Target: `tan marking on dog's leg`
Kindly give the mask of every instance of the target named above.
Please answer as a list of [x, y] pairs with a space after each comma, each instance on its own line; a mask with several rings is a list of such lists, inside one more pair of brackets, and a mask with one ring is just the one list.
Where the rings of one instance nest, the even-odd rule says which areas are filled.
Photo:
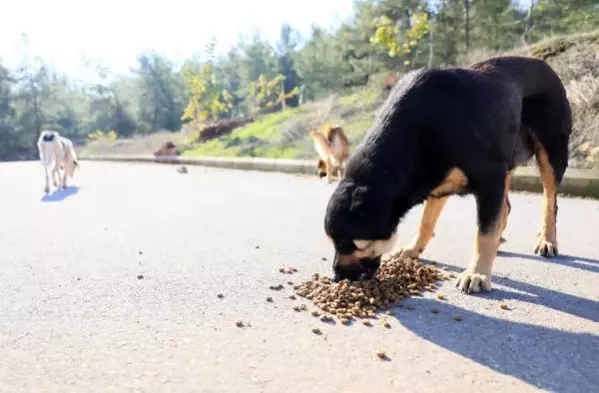
[[539, 168], [541, 180], [543, 185], [543, 197], [542, 218], [541, 227], [535, 248], [534, 253], [543, 256], [549, 257], [558, 255], [557, 232], [556, 224], [557, 206], [557, 187], [554, 172], [549, 162], [547, 154], [543, 147], [537, 142], [536, 160]]
[[508, 204], [508, 194], [511, 187], [511, 182], [513, 174], [513, 171], [507, 174], [505, 180], [505, 184], [503, 204], [501, 211], [500, 219], [500, 223], [498, 243], [498, 249], [500, 245], [506, 242], [505, 237], [504, 239], [503, 234], [507, 225], [507, 221], [509, 216], [510, 211]]
[[492, 290], [492, 267], [497, 254], [497, 248], [501, 232], [501, 217], [507, 216], [507, 203], [502, 203], [498, 216], [491, 229], [488, 233], [483, 233], [477, 226], [477, 232], [473, 246], [473, 254], [472, 259], [467, 269], [462, 273], [458, 277], [455, 284], [461, 291], [466, 293], [488, 291]]
[[487, 234], [482, 234], [478, 228], [474, 243], [472, 260], [467, 269], [462, 273], [458, 277], [455, 284], [461, 291], [466, 293], [488, 291], [492, 289], [491, 279], [492, 273], [492, 266], [496, 256], [497, 250], [498, 226], [499, 222], [497, 222], [493, 231]]
[[456, 192], [466, 187], [468, 181], [464, 173], [460, 169], [456, 168], [452, 168], [449, 172], [444, 180], [436, 187], [430, 192], [430, 195], [437, 195]]
[[419, 230], [418, 234], [408, 246], [400, 250], [400, 257], [417, 258], [422, 253], [426, 246], [433, 236], [437, 221], [449, 197], [436, 198], [430, 197], [425, 201], [423, 213], [421, 217]]

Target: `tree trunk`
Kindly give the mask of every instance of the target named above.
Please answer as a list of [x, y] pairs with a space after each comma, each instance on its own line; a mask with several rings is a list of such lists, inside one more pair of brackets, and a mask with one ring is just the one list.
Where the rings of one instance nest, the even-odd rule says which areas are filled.
[[470, 44], [470, 0], [464, 0], [465, 12], [465, 50], [467, 54], [469, 52]]

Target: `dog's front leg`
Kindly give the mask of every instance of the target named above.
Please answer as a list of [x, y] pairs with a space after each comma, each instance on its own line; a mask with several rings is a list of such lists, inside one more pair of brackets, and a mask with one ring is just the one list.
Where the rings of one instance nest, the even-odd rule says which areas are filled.
[[456, 281], [456, 285], [462, 292], [466, 293], [488, 291], [492, 290], [492, 267], [496, 256], [502, 228], [502, 217], [506, 216], [507, 204], [504, 203], [504, 178], [499, 181], [490, 181], [479, 187], [479, 191], [475, 193], [477, 208], [477, 215], [478, 223], [477, 232], [474, 241], [472, 259], [468, 267], [463, 273], [459, 275]]
[[434, 236], [434, 232], [438, 218], [448, 199], [448, 197], [435, 198], [436, 197], [430, 197], [425, 201], [424, 210], [422, 215], [418, 234], [408, 246], [401, 249], [400, 254], [402, 257], [411, 258], [417, 258], [423, 251], [428, 243]]
[[[55, 167], [52, 171], [52, 179], [54, 187], [58, 187], [58, 181], [56, 176], [58, 171], [57, 167]], [[58, 175], [59, 176], [60, 176], [59, 172]]]
[[45, 169], [45, 184], [44, 191], [45, 193], [49, 193], [49, 177], [48, 170], [47, 168], [43, 168]]

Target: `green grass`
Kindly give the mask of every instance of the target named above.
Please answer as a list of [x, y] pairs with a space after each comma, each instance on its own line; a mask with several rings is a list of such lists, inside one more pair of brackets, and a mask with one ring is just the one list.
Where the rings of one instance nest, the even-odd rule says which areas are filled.
[[300, 109], [295, 108], [267, 115], [256, 121], [234, 131], [230, 136], [242, 138], [254, 137], [266, 140], [271, 139], [276, 132], [277, 128], [281, 126], [286, 121], [292, 118], [298, 114], [299, 110]]
[[340, 97], [337, 101], [336, 104], [340, 106], [371, 105], [375, 103], [377, 98], [378, 94], [376, 90], [372, 88], [363, 88], [351, 94]]
[[302, 111], [297, 108], [292, 108], [281, 112], [265, 115], [258, 120], [245, 126], [235, 130], [229, 135], [194, 146], [186, 150], [181, 154], [185, 156], [221, 156], [225, 157], [242, 156], [249, 156], [275, 158], [293, 158], [297, 156], [297, 150], [291, 147], [280, 148], [272, 144], [280, 137], [279, 131], [284, 123], [297, 116]]
[[[379, 98], [377, 89], [371, 88], [362, 88], [331, 101], [327, 99], [308, 103], [299, 108], [292, 108], [284, 111], [263, 116], [258, 120], [234, 131], [229, 135], [204, 143], [191, 146], [182, 152], [183, 156], [263, 157], [292, 159], [297, 158], [309, 158], [316, 154], [308, 135], [311, 130], [335, 124], [341, 125], [347, 133], [352, 145], [358, 144], [373, 121], [373, 112]], [[289, 129], [297, 131], [289, 134]]]

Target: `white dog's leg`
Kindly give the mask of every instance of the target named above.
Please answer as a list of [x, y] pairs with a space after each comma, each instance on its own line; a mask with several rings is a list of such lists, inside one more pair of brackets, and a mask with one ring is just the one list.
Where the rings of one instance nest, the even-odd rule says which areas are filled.
[[49, 178], [48, 169], [46, 168], [44, 168], [45, 172], [45, 186], [44, 191], [45, 193], [49, 193]]
[[67, 187], [67, 171], [66, 166], [63, 171], [62, 182], [62, 184], [61, 185], [63, 189], [66, 189]]
[[55, 187], [57, 187], [59, 186], [58, 181], [56, 175], [58, 174], [58, 177], [60, 177], [60, 174], [58, 173], [58, 169], [56, 166], [52, 171], [52, 180]]

